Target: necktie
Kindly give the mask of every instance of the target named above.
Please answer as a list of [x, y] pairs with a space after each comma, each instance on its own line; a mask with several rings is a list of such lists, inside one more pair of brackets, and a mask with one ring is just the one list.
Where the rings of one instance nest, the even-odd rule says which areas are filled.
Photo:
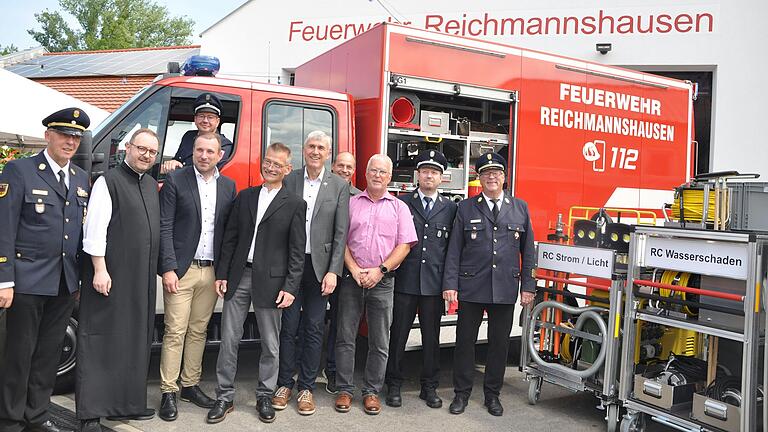
[[61, 169], [58, 173], [59, 181], [59, 185], [60, 183], [62, 190], [64, 191], [65, 197], [68, 193], [68, 189], [65, 182], [65, 174]]
[[498, 205], [499, 199], [491, 199], [492, 204], [493, 202], [493, 207], [492, 211], [495, 221], [498, 217], [499, 213], [499, 209]]
[[431, 206], [432, 198], [430, 197], [424, 197], [424, 209], [425, 217], [429, 217], [429, 215], [431, 211]]

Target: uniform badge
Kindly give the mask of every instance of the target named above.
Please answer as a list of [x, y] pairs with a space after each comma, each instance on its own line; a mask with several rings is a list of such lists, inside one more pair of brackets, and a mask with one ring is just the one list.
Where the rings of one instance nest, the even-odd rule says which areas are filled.
[[79, 197], [85, 198], [89, 196], [87, 191], [85, 191], [82, 187], [78, 186], [76, 191], [76, 195]]
[[80, 111], [78, 110], [74, 110], [73, 113], [73, 117], [75, 118], [79, 118], [80, 114]]
[[72, 167], [70, 170], [72, 176], [76, 175], [76, 173], [74, 169]]
[[492, 159], [492, 155], [491, 153], [487, 153], [487, 160], [491, 161]]
[[438, 230], [437, 233], [437, 237], [440, 238], [442, 237], [442, 231]]
[[472, 240], [475, 240], [477, 237], [477, 233], [476, 231], [472, 231], [470, 236]]
[[519, 232], [515, 231], [514, 236], [516, 240], [519, 239], [520, 235], [519, 236]]
[[3, 263], [7, 262], [7, 257], [3, 256], [1, 257], [0, 258], [0, 263]]
[[433, 158], [435, 155], [435, 151], [433, 150], [434, 151], [430, 151], [430, 158]]
[[46, 204], [42, 203], [42, 200], [38, 200], [38, 201], [35, 205], [35, 209], [36, 213], [41, 214], [43, 214], [45, 211], [45, 205]]
[[38, 169], [42, 171], [46, 169], [46, 164], [42, 163], [38, 165]]
[[508, 198], [505, 198], [505, 203], [509, 204], [510, 202]]
[[6, 196], [9, 189], [9, 184], [7, 183], [0, 183], [0, 198], [2, 198]]
[[48, 191], [46, 190], [34, 189], [33, 188], [31, 193], [34, 195], [39, 195], [46, 196], [48, 195]]

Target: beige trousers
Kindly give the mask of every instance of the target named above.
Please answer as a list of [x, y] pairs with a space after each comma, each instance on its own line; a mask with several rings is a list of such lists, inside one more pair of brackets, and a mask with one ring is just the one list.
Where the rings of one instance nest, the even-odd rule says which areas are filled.
[[164, 290], [164, 317], [165, 329], [162, 346], [160, 366], [161, 392], [175, 392], [179, 390], [177, 383], [180, 375], [182, 387], [189, 387], [199, 384], [202, 371], [202, 359], [204, 351], [208, 324], [218, 297], [214, 287], [215, 275], [213, 266], [201, 267], [193, 264], [179, 281], [177, 294], [171, 294]]

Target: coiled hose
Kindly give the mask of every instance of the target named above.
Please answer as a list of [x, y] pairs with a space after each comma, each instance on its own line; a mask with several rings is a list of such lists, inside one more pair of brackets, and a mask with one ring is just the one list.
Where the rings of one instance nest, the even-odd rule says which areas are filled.
[[[545, 301], [536, 305], [531, 312], [531, 321], [528, 329], [527, 340], [530, 355], [537, 364], [550, 368], [556, 369], [560, 372], [581, 378], [587, 378], [597, 373], [604, 363], [608, 341], [608, 330], [606, 325], [600, 314], [607, 311], [607, 309], [598, 307], [574, 307], [553, 301]], [[540, 357], [534, 344], [534, 335], [535, 327], [534, 322], [538, 320], [539, 316], [543, 310], [548, 308], [556, 308], [573, 315], [579, 315], [573, 328], [580, 331], [587, 319], [591, 319], [595, 321], [600, 331], [602, 337], [602, 341], [598, 355], [593, 363], [589, 368], [582, 370], [575, 370], [557, 363], [550, 363], [546, 362]]]

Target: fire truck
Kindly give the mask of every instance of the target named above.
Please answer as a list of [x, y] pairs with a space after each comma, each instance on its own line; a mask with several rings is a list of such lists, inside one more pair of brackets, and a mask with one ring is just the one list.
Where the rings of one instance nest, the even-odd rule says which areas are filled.
[[[243, 77], [211, 76], [209, 69], [185, 65], [186, 74], [170, 73], [158, 77], [153, 84], [142, 90], [83, 138], [76, 161], [95, 177], [121, 163], [129, 136], [138, 128], [153, 128], [161, 139], [160, 158], [172, 159], [185, 132], [194, 128], [192, 103], [201, 92], [215, 93], [223, 103], [220, 132], [234, 142], [234, 151], [220, 172], [234, 179], [239, 190], [261, 183], [260, 161], [268, 144], [279, 140], [293, 149], [292, 166], [303, 166], [301, 145], [310, 131], [323, 130], [333, 138], [332, 154], [350, 150], [357, 158], [356, 186], [365, 188], [364, 168], [370, 155], [384, 152], [395, 161], [390, 189], [394, 194], [415, 189], [415, 156], [423, 149], [442, 150], [449, 162], [440, 192], [458, 201], [470, 195], [477, 176], [473, 169], [475, 158], [490, 151], [500, 152], [509, 162], [507, 189], [528, 202], [536, 240], [546, 239], [553, 222], [576, 206], [649, 209], [660, 212], [664, 202], [671, 202], [673, 188], [691, 179], [695, 157], [692, 102], [695, 95], [693, 84], [634, 71], [486, 41], [383, 23], [296, 68], [294, 86], [267, 84]], [[444, 316], [442, 343], [453, 344], [455, 313]], [[68, 338], [61, 370], [74, 367], [74, 339]], [[243, 338], [247, 341], [259, 340], [254, 320], [250, 319]], [[215, 313], [209, 329], [209, 340], [216, 343], [220, 317]], [[413, 331], [409, 349], [420, 346], [418, 331]], [[156, 340], [162, 341], [162, 317], [159, 313]], [[520, 327], [515, 324], [512, 336], [520, 336]], [[158, 163], [153, 174], [162, 181]]]

